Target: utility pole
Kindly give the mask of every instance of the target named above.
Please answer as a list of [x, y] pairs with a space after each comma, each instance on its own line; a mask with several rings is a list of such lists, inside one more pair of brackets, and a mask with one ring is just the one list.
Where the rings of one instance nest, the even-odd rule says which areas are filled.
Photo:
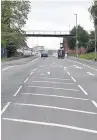
[[77, 26], [77, 14], [73, 14], [76, 16], [76, 55], [78, 59], [78, 39]]

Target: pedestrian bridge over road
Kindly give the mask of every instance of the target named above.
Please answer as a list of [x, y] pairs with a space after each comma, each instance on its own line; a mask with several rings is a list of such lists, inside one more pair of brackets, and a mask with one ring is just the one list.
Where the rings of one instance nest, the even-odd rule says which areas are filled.
[[68, 34], [70, 33], [67, 31], [48, 31], [34, 30], [30, 31], [32, 30], [28, 31], [25, 31], [25, 36], [30, 37], [63, 37], [61, 38], [67, 37], [71, 37], [75, 38], [75, 35]]

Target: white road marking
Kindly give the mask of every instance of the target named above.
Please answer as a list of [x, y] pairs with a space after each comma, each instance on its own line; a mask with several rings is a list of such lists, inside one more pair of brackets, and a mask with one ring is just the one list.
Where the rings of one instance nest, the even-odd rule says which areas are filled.
[[54, 78], [42, 77], [32, 77], [35, 78], [39, 78], [46, 79], [59, 80], [65, 81], [66, 80], [72, 80], [70, 79], [64, 79], [58, 78]]
[[65, 66], [64, 69], [65, 70], [67, 71]]
[[33, 71], [35, 71], [37, 69], [35, 68]]
[[43, 122], [36, 121], [32, 121], [20, 119], [4, 118], [2, 118], [3, 120], [16, 122], [25, 123], [34, 124], [46, 126], [57, 127], [70, 129], [74, 130], [81, 131], [89, 133], [96, 133], [97, 135], [97, 130], [88, 129], [74, 126], [66, 125], [53, 123]]
[[74, 65], [75, 68], [81, 69], [83, 68], [76, 65]]
[[26, 79], [24, 82], [25, 83], [28, 81], [29, 77], [27, 78]]
[[75, 83], [70, 83], [58, 82], [46, 81], [33, 81], [31, 82], [40, 83], [38, 82], [43, 83], [50, 83], [63, 84], [73, 84]]
[[88, 94], [79, 84], [78, 86], [82, 91], [85, 95], [89, 95]]
[[97, 115], [97, 113], [95, 112], [91, 112], [80, 110], [71, 109], [67, 108], [63, 108], [55, 106], [51, 106], [43, 105], [35, 104], [31, 104], [17, 103], [13, 103], [20, 106], [29, 106], [43, 108], [53, 109], [57, 110], [68, 111], [80, 113], [89, 114], [93, 115]]
[[35, 58], [35, 59], [27, 63], [28, 64], [33, 62], [33, 63], [39, 59], [40, 58]]
[[75, 62], [82, 65], [92, 69], [93, 70], [97, 71], [97, 69], [93, 67], [80, 62], [74, 60], [68, 59], [67, 60]]
[[52, 60], [55, 65], [55, 62], [53, 58], [52, 59]]
[[95, 74], [93, 74], [90, 72], [86, 72], [87, 74], [91, 76], [95, 76]]
[[50, 72], [46, 72], [48, 73], [49, 76], [50, 74]]
[[6, 67], [0, 70], [4, 71], [14, 66], [9, 66], [7, 67]]
[[12, 102], [8, 102], [2, 110], [1, 112], [1, 116], [3, 114], [10, 104]]
[[92, 102], [97, 109], [97, 104], [93, 99]]
[[66, 71], [69, 76], [71, 74], [67, 71]]
[[75, 78], [71, 76], [72, 80], [75, 82], [76, 82]]
[[22, 87], [21, 85], [19, 88], [13, 96], [16, 96], [19, 92]]
[[42, 88], [51, 89], [60, 90], [73, 91], [80, 91], [76, 89], [70, 89], [60, 88], [48, 87], [36, 86], [28, 86], [28, 87], [32, 88], [30, 87]]
[[67, 70], [65, 66], [64, 69], [64, 71], [65, 69], [67, 73], [70, 77], [70, 74]]
[[66, 96], [61, 96], [50, 94], [52, 95], [48, 94], [50, 95], [45, 94], [41, 94], [33, 93], [21, 93], [19, 94], [27, 95], [40, 96], [50, 97], [61, 98], [69, 99], [80, 100], [89, 101], [89, 99], [79, 98]]
[[30, 74], [31, 76], [33, 74], [33, 70]]

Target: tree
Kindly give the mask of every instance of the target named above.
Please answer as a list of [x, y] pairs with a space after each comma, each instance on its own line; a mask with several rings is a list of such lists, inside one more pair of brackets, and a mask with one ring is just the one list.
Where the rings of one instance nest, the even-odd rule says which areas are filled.
[[13, 54], [16, 50], [16, 49], [20, 47], [26, 45], [24, 46], [28, 45], [26, 43], [26, 39], [23, 34], [24, 34], [24, 30], [23, 32], [22, 27], [26, 24], [27, 16], [29, 12], [30, 8], [30, 2], [28, 1], [1, 1], [1, 38], [2, 42], [5, 42], [6, 44], [7, 49], [12, 52], [13, 50]]
[[[82, 28], [79, 24], [77, 30], [78, 35], [79, 47], [80, 49], [81, 46], [85, 48], [87, 47], [87, 44], [89, 40], [89, 36], [87, 31], [83, 29], [83, 26]], [[68, 43], [70, 48], [73, 49], [75, 49], [76, 45], [76, 38], [70, 38], [69, 40], [68, 38]], [[70, 32], [70, 34], [72, 34], [76, 36], [76, 27], [74, 27]]]
[[94, 1], [92, 5], [89, 9], [90, 15], [91, 13], [91, 18], [93, 19], [94, 23], [94, 25], [97, 25], [97, 1]]

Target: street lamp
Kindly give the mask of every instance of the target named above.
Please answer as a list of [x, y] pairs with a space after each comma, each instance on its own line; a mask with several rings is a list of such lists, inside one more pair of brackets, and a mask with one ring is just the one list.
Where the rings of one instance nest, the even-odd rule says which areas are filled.
[[77, 26], [77, 14], [73, 14], [76, 16], [76, 53], [78, 59], [78, 39]]
[[[97, 47], [96, 49], [97, 43], [97, 25], [95, 23], [95, 62], [97, 59]], [[96, 18], [97, 20], [97, 17]]]
[[69, 27], [69, 34], [70, 32], [70, 25], [68, 25]]

